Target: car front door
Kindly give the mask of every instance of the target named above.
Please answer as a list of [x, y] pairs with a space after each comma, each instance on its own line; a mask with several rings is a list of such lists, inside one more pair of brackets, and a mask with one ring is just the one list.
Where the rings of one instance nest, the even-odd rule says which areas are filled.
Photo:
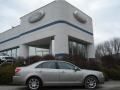
[[56, 67], [56, 62], [51, 61], [51, 63], [49, 60], [48, 62], [44, 62], [41, 64], [37, 66], [39, 67], [36, 67], [40, 69], [37, 69], [39, 71], [40, 75], [40, 76], [42, 79], [45, 85], [57, 85], [59, 81], [59, 75], [58, 71]]
[[75, 66], [69, 63], [65, 62], [59, 62], [57, 63], [59, 68], [58, 70], [59, 72], [59, 79], [61, 84], [66, 85], [79, 85], [81, 83], [82, 73], [81, 74], [80, 70], [75, 71]]

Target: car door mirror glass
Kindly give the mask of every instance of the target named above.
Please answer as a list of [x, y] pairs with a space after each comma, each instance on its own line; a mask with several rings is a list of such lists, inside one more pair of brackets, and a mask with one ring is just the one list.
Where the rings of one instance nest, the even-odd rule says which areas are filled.
[[74, 69], [75, 71], [79, 71], [81, 70], [77, 67], [75, 67]]

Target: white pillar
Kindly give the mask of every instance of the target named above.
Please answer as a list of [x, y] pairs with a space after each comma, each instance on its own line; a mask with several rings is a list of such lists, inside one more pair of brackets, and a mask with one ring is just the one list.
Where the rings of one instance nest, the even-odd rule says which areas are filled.
[[29, 55], [29, 47], [26, 45], [20, 45], [19, 48], [20, 46], [19, 52], [19, 56], [25, 58], [27, 58]]
[[55, 55], [55, 40], [52, 40], [52, 55]]
[[88, 58], [95, 58], [95, 51], [94, 44], [90, 44], [87, 46]]
[[50, 54], [54, 55], [54, 42], [53, 38], [50, 42], [50, 48], [49, 51], [50, 49]]
[[69, 54], [68, 41], [68, 35], [61, 33], [63, 34], [57, 34], [54, 39], [54, 51], [55, 55], [58, 54]]

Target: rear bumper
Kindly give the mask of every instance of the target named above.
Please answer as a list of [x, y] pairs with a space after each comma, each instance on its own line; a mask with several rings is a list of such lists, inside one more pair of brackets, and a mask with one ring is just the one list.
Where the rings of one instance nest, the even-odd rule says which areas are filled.
[[25, 85], [25, 79], [23, 77], [19, 76], [13, 76], [13, 84], [21, 85]]

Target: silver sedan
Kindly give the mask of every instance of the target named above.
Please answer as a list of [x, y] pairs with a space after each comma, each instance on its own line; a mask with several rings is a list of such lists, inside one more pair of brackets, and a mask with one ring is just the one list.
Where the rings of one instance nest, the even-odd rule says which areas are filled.
[[100, 84], [104, 83], [104, 77], [102, 72], [90, 70], [81, 69], [78, 67], [70, 63], [65, 61], [53, 60], [50, 60], [46, 61], [41, 61], [25, 67], [17, 67], [15, 70], [15, 76], [13, 76], [13, 82], [14, 84], [18, 84], [27, 85], [27, 87], [31, 90], [37, 90], [41, 88], [39, 87], [46, 86], [85, 86], [85, 88], [91, 89], [96, 88], [98, 84]]

